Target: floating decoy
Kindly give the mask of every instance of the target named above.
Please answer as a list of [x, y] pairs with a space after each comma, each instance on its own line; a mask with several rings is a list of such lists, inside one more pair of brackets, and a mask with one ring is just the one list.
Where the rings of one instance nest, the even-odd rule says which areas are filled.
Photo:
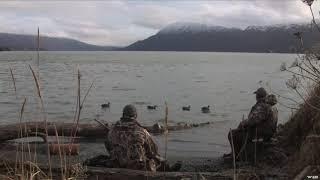
[[107, 103], [103, 104], [102, 103], [101, 108], [109, 108], [110, 106], [110, 102]]
[[303, 38], [302, 37], [302, 32], [298, 32], [300, 31], [293, 33], [293, 35], [297, 37], [299, 39]]
[[156, 110], [157, 106], [158, 105], [154, 105], [152, 106], [148, 105], [147, 108], [147, 109], [152, 110]]
[[210, 111], [210, 106], [208, 105], [209, 106], [205, 106], [201, 108], [203, 114], [204, 113], [209, 113]]
[[184, 111], [190, 111], [191, 107], [190, 105], [188, 106], [183, 106], [182, 109]]

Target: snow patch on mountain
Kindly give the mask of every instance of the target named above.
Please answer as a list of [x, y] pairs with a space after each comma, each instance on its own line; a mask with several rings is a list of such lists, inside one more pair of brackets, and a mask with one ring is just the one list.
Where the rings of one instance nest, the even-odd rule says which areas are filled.
[[281, 31], [294, 31], [304, 29], [307, 27], [305, 23], [300, 25], [296, 24], [280, 24], [264, 26], [249, 26], [243, 30], [239, 28], [230, 28], [221, 26], [217, 26], [203, 23], [189, 22], [177, 22], [167, 26], [159, 31], [158, 34], [180, 34], [184, 33], [195, 34], [200, 33], [221, 32], [242, 31], [262, 32]]
[[200, 33], [207, 32], [220, 31], [224, 31], [233, 30], [236, 28], [228, 28], [221, 26], [216, 26], [202, 23], [184, 22], [176, 22], [178, 23], [174, 23], [167, 26], [158, 32], [160, 33], [158, 34], [169, 34], [188, 33]]
[[243, 30], [248, 31], [257, 31], [268, 32], [277, 30], [286, 31], [296, 31], [304, 29], [309, 26], [306, 24], [274, 24], [276, 25], [264, 26], [249, 26]]

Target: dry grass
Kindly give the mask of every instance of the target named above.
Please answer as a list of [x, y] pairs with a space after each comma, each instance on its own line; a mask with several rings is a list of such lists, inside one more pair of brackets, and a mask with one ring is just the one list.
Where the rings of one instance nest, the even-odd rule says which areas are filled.
[[[60, 144], [58, 131], [55, 126], [55, 133], [57, 145], [59, 153], [58, 157], [60, 162], [60, 173], [56, 173], [56, 171], [54, 176], [52, 172], [53, 170], [51, 164], [51, 158], [49, 147], [49, 141], [46, 142], [47, 146], [48, 167], [43, 168], [38, 166], [37, 159], [37, 149], [35, 145], [33, 158], [32, 156], [29, 143], [21, 142], [21, 144], [17, 146], [16, 157], [16, 161], [13, 166], [9, 163], [4, 163], [6, 168], [1, 170], [1, 177], [5, 177], [7, 179], [19, 179], [23, 180], [44, 179], [55, 179], [59, 176], [59, 179], [77, 179], [81, 178], [84, 179], [85, 173], [85, 169], [80, 163], [72, 164], [68, 161], [70, 153], [65, 152], [60, 149]], [[43, 119], [45, 126], [45, 139], [47, 139], [48, 135], [47, 119], [46, 112], [44, 106], [43, 100], [43, 96], [41, 92], [40, 83], [39, 79], [31, 66], [28, 66], [31, 72], [35, 83], [35, 91], [41, 105], [41, 110]], [[28, 127], [23, 121], [23, 117], [26, 105], [27, 105], [27, 98], [24, 98], [20, 109], [19, 118], [19, 131], [18, 137], [27, 137], [28, 139], [28, 134], [31, 134], [35, 132], [28, 132]], [[85, 95], [81, 103], [80, 100], [80, 95], [77, 97], [79, 101], [77, 111], [77, 115], [74, 127], [76, 127], [79, 122], [80, 118], [80, 113], [86, 99], [90, 91], [93, 86], [93, 82], [92, 82]], [[17, 94], [16, 81], [12, 68], [10, 66], [10, 72], [11, 78], [14, 84], [14, 90], [17, 98]], [[78, 72], [78, 81], [79, 87], [80, 85], [80, 69]], [[72, 140], [76, 135], [76, 128], [74, 134]], [[37, 127], [35, 134], [38, 134]], [[80, 92], [80, 87], [78, 88], [78, 92]], [[27, 151], [27, 153], [23, 152]]]
[[312, 93], [306, 99], [306, 103], [302, 104], [295, 114], [290, 118], [289, 122], [285, 124], [284, 128], [280, 133], [281, 137], [283, 135], [282, 146], [291, 149], [296, 149], [300, 147], [304, 140], [306, 136], [312, 133], [316, 134], [320, 134], [320, 113], [317, 109], [313, 108], [313, 106], [318, 107], [320, 107], [320, 102], [317, 98], [313, 98], [316, 96], [320, 96], [320, 86], [318, 85], [313, 88], [313, 89]]
[[320, 112], [316, 109], [311, 107], [310, 104], [317, 107], [320, 107], [320, 101], [315, 96], [320, 96], [320, 85], [315, 85], [310, 95], [306, 99], [307, 103], [302, 104], [296, 112], [284, 126], [283, 130], [281, 130], [278, 134], [281, 138], [279, 144], [283, 148], [287, 151], [290, 156], [289, 160], [287, 163], [289, 173], [294, 175], [302, 170], [306, 166], [311, 164], [315, 161], [310, 157], [312, 154], [317, 156], [319, 153], [312, 150], [306, 141], [307, 136], [312, 135], [320, 135]]
[[[84, 179], [85, 173], [85, 168], [79, 163], [73, 164], [69, 162], [69, 156], [72, 153], [67, 153], [59, 147], [61, 146], [59, 138], [64, 134], [59, 135], [56, 126], [54, 126], [55, 130], [55, 137], [59, 153], [58, 156], [60, 163], [59, 167], [60, 171], [60, 175], [54, 177], [52, 173], [51, 157], [50, 152], [49, 142], [46, 140], [47, 151], [47, 155], [48, 167], [39, 167], [37, 156], [37, 143], [35, 143], [34, 148], [34, 153], [32, 158], [30, 147], [30, 143], [22, 142], [17, 145], [16, 158], [15, 162], [13, 166], [7, 162], [0, 162], [6, 166], [5, 170], [1, 169], [0, 173], [6, 173], [0, 176], [2, 180], [3, 178], [10, 179], [19, 179], [23, 180], [44, 179], [55, 179], [59, 176], [59, 179]], [[43, 97], [41, 90], [40, 73], [39, 71], [40, 67], [40, 56], [39, 52], [40, 48], [40, 32], [38, 27], [37, 46], [36, 71], [34, 69], [30, 64], [29, 66], [35, 85], [35, 93], [38, 98], [40, 104], [39, 109], [42, 115], [42, 119], [45, 125], [45, 131], [44, 138], [48, 140], [48, 133], [47, 114], [44, 106]], [[88, 95], [93, 86], [94, 80], [91, 84], [89, 88], [88, 88], [82, 101], [80, 96], [81, 88], [80, 70], [78, 67], [77, 72], [77, 103], [75, 112], [74, 123], [74, 127], [71, 140], [71, 146], [76, 135], [78, 126], [79, 123], [81, 111]], [[26, 105], [27, 105], [27, 98], [23, 97], [23, 102], [20, 109], [19, 116], [19, 126], [18, 137], [24, 137], [28, 138], [29, 134], [33, 134], [38, 135], [38, 128], [36, 128], [35, 132], [29, 132], [27, 125], [23, 121], [23, 117]], [[16, 79], [14, 75], [13, 69], [9, 66], [11, 81], [12, 79], [14, 91], [16, 99], [18, 99], [16, 83]], [[27, 150], [27, 156], [26, 154], [24, 150]]]

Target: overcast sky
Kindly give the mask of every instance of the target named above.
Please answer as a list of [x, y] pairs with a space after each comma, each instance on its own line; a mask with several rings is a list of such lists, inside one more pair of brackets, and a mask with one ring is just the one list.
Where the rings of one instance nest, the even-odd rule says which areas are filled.
[[[39, 25], [41, 34], [53, 36], [66, 37], [72, 38], [92, 44], [103, 45], [125, 46], [137, 40], [141, 40], [151, 35], [155, 34], [158, 30], [171, 23], [178, 22], [197, 22], [229, 27], [237, 27], [244, 28], [250, 25], [264, 25], [298, 23], [308, 23], [311, 19], [310, 13], [308, 7], [299, 0], [249, 0], [245, 1], [235, 0], [211, 0], [207, 1], [191, 0], [133, 0], [79, 1], [68, 1], [64, 0], [56, 1], [27, 1], [0, 1], [0, 32], [31, 34], [35, 34]], [[315, 9], [320, 5], [318, 1], [313, 7], [317, 15], [319, 9]]]

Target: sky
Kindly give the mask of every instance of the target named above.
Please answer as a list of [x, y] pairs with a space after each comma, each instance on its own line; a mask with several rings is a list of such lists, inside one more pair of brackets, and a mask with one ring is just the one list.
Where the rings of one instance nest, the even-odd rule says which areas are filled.
[[[179, 22], [196, 22], [219, 26], [243, 28], [254, 25], [259, 26], [279, 24], [304, 23], [309, 23], [311, 20], [310, 8], [299, 0], [210, 0], [206, 1], [202, 0], [107, 0], [103, 1], [67, 0], [60, 0], [56, 1], [52, 0], [38, 0], [34, 1], [30, 0], [19, 1], [15, 0], [0, 0], [0, 32], [24, 34], [36, 34], [38, 26], [40, 29], [40, 33], [43, 35], [72, 38], [91, 44], [113, 46], [126, 46], [138, 40], [142, 40], [156, 33], [162, 28], [172, 23]], [[318, 15], [320, 3], [316, 2], [312, 6], [317, 16]]]

